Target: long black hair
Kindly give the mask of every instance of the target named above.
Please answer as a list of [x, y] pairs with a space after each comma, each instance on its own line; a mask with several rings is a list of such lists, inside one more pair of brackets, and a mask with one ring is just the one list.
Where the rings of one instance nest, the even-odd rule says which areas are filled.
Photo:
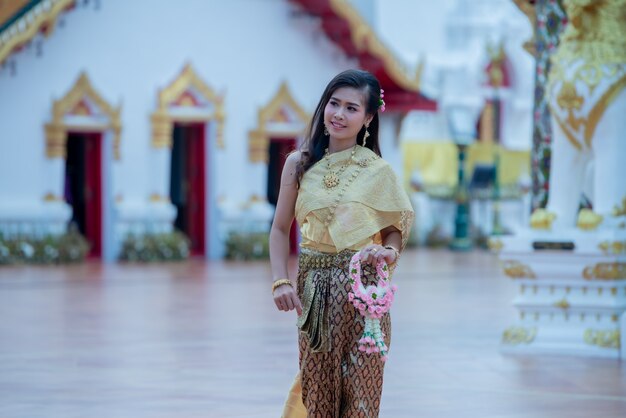
[[[369, 136], [365, 146], [381, 157], [379, 145], [379, 123], [378, 110], [380, 103], [380, 83], [371, 73], [361, 70], [351, 69], [343, 72], [334, 77], [328, 84], [321, 97], [308, 128], [306, 138], [301, 149], [301, 159], [296, 169], [297, 183], [299, 188], [301, 178], [307, 170], [324, 157], [325, 151], [329, 144], [329, 137], [324, 134], [324, 110], [332, 95], [338, 89], [344, 87], [351, 87], [362, 91], [365, 99], [365, 113], [373, 116], [368, 128]], [[364, 125], [357, 135], [357, 143], [362, 145], [366, 127]]]

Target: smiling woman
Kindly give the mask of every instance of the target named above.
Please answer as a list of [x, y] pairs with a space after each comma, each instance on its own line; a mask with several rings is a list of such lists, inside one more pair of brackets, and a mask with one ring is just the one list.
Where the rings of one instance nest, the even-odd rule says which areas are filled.
[[[359, 351], [359, 341], [367, 329], [365, 318], [348, 299], [355, 279], [350, 276], [350, 259], [357, 257], [363, 267], [363, 285], [373, 289], [380, 284], [378, 274], [389, 265], [394, 267], [407, 241], [413, 214], [411, 206], [392, 169], [381, 157], [378, 139], [379, 113], [384, 107], [380, 83], [371, 73], [358, 70], [348, 70], [336, 76], [327, 86], [318, 104], [302, 149], [291, 154], [285, 162], [275, 216], [270, 235], [270, 256], [274, 282], [272, 290], [276, 307], [282, 311], [297, 310], [299, 331], [300, 371], [285, 409], [284, 417], [309, 416], [347, 417], [355, 416], [378, 417], [385, 356], [378, 355], [376, 350]], [[299, 269], [295, 289], [287, 274], [289, 228], [295, 216], [301, 231]], [[385, 352], [390, 343], [390, 320], [388, 312], [380, 316], [380, 342]]]

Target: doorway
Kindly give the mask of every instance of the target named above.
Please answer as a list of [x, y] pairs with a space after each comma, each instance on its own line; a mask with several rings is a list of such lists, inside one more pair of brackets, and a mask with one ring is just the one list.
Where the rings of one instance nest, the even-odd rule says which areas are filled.
[[[284, 165], [288, 155], [296, 148], [296, 138], [270, 138], [269, 145], [268, 181], [267, 186], [267, 201], [274, 206], [277, 204], [281, 178]], [[290, 234], [290, 254], [297, 254], [299, 237], [297, 223], [294, 219], [291, 227]]]
[[72, 216], [70, 222], [70, 227], [75, 227], [88, 240], [90, 247], [88, 258], [102, 258], [102, 133], [67, 132], [64, 194], [64, 199], [72, 207]]
[[174, 123], [170, 177], [170, 200], [177, 209], [177, 213], [174, 226], [188, 236], [191, 242], [190, 255], [204, 255], [206, 250], [205, 229], [206, 222], [205, 187], [205, 123]]

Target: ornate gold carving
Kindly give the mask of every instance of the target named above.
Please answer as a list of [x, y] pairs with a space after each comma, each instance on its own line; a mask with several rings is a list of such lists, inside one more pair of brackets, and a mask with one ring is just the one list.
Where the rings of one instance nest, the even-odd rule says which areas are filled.
[[[68, 128], [64, 121], [64, 117], [72, 112], [82, 102], [86, 99], [94, 103], [103, 114], [108, 117], [108, 128], [112, 130], [113, 134], [113, 152], [115, 160], [120, 158], [119, 150], [120, 144], [121, 124], [120, 119], [121, 107], [113, 108], [108, 102], [103, 99], [93, 87], [86, 73], [83, 72], [68, 93], [61, 99], [54, 101], [52, 109], [52, 122], [45, 125], [46, 141], [46, 155], [50, 158], [65, 158], [67, 137], [66, 135]], [[94, 125], [93, 130], [102, 131], [102, 125]], [[90, 129], [89, 126], [81, 126], [81, 130]]]
[[172, 147], [173, 124], [166, 112], [162, 110], [158, 110], [151, 115], [152, 129], [152, 145], [157, 148]]
[[[305, 127], [310, 117], [297, 102], [293, 97], [286, 82], [282, 82], [277, 92], [267, 105], [261, 108], [258, 113], [258, 119], [257, 128], [249, 133], [249, 158], [251, 162], [267, 162], [270, 137], [291, 137], [296, 138], [302, 135]], [[268, 122], [274, 122], [285, 119], [282, 113], [285, 109], [291, 110], [297, 118], [296, 123], [301, 125], [303, 129], [292, 129], [282, 130], [275, 132], [268, 132]]]
[[[566, 95], [569, 99], [564, 101], [558, 100], [550, 102], [552, 113], [570, 142], [579, 149], [583, 144], [590, 146], [596, 127], [605, 111], [626, 86], [626, 26], [623, 18], [626, 11], [626, 2], [619, 0], [596, 2], [573, 0], [564, 0], [563, 4], [568, 15], [569, 23], [560, 36], [560, 43], [557, 51], [552, 57], [552, 65], [550, 73], [549, 89], [552, 94], [556, 94], [555, 87], [560, 90], [558, 98]], [[586, 103], [576, 108], [579, 93], [586, 98]]]
[[60, 196], [58, 196], [51, 192], [49, 192], [44, 195], [43, 200], [46, 202], [57, 202], [65, 200]]
[[583, 271], [583, 277], [587, 280], [622, 280], [626, 279], [626, 263], [615, 262], [611, 263], [606, 262], [602, 263], [599, 263], [594, 266], [588, 266]]
[[350, 28], [353, 43], [358, 52], [367, 51], [381, 60], [384, 67], [391, 78], [401, 87], [406, 90], [417, 92], [420, 90], [421, 76], [423, 69], [423, 62], [418, 66], [414, 75], [409, 75], [407, 71], [393, 55], [389, 49], [381, 42], [376, 33], [354, 7], [346, 0], [330, 0], [329, 4], [334, 13], [347, 21]]
[[558, 95], [556, 99], [559, 106], [565, 109], [580, 109], [583, 104], [585, 99], [577, 94], [575, 86], [571, 81], [566, 81], [568, 82], [564, 82]]
[[590, 209], [581, 209], [578, 213], [578, 219], [576, 222], [576, 226], [581, 229], [588, 231], [592, 231], [597, 228], [601, 224], [604, 217], [601, 215], [599, 215]]
[[554, 303], [553, 305], [558, 308], [565, 310], [569, 309], [571, 305], [570, 304], [565, 298], [562, 299]]
[[504, 261], [503, 266], [504, 273], [508, 276], [512, 278], [528, 278], [532, 279], [536, 278], [536, 276], [530, 267], [517, 261], [513, 260]]
[[606, 255], [611, 253], [615, 254], [619, 254], [626, 253], [626, 241], [602, 241], [597, 247]]
[[585, 343], [598, 346], [604, 348], [609, 348], [620, 349], [620, 330], [602, 330], [586, 329], [583, 336]]
[[626, 198], [625, 196], [622, 200], [621, 206], [615, 206], [613, 210], [612, 215], [615, 217], [622, 216], [626, 216]]
[[490, 250], [496, 253], [500, 252], [504, 246], [502, 240], [495, 238], [489, 238], [487, 243]]
[[565, 0], [563, 4], [567, 14], [569, 22], [560, 36], [560, 44], [556, 56], [561, 59], [573, 60], [577, 58], [583, 57], [592, 62], [626, 62], [626, 27], [623, 20], [626, 9], [626, 3], [622, 0], [595, 1]]
[[551, 229], [552, 223], [556, 218], [556, 214], [548, 211], [544, 209], [539, 208], [534, 211], [531, 216], [530, 223], [532, 229], [543, 229], [547, 230]]
[[[157, 110], [151, 115], [152, 129], [152, 146], [156, 148], [172, 147], [172, 134], [174, 122], [178, 120], [203, 122], [216, 121], [216, 145], [220, 148], [224, 148], [223, 132], [225, 116], [223, 102], [223, 97], [215, 93], [197, 74], [188, 62], [175, 80], [159, 92]], [[169, 111], [169, 107], [173, 105], [181, 105], [178, 102], [181, 97], [189, 93], [189, 91], [195, 91], [214, 106], [213, 114], [209, 115], [202, 115], [182, 118], [173, 116]], [[191, 104], [188, 100], [183, 100], [187, 106]]]
[[170, 202], [170, 201], [169, 197], [167, 197], [155, 192], [150, 195], [149, 200], [152, 202]]
[[532, 342], [536, 336], [537, 330], [536, 328], [514, 327], [510, 327], [504, 331], [502, 337], [502, 343], [511, 345], [528, 344]]
[[28, 42], [42, 30], [46, 37], [51, 35], [54, 29], [56, 21], [60, 13], [74, 5], [77, 0], [50, 0], [51, 4], [50, 8], [36, 7], [20, 18], [4, 31], [0, 40], [0, 64], [4, 62], [10, 54], [21, 46]]

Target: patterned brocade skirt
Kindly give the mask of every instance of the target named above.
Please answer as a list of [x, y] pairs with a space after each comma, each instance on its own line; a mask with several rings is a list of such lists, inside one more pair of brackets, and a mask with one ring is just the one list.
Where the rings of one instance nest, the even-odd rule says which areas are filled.
[[[303, 305], [303, 312], [298, 321], [300, 370], [302, 397], [309, 418], [369, 418], [378, 417], [382, 390], [384, 363], [378, 353], [366, 354], [358, 350], [358, 342], [364, 330], [364, 319], [348, 300], [349, 284], [349, 263], [354, 251], [345, 250], [336, 254], [322, 253], [304, 247], [300, 253], [297, 283], [297, 291]], [[381, 327], [385, 335], [385, 343], [390, 346], [391, 322], [388, 314], [381, 319]], [[375, 269], [364, 266], [363, 285], [375, 284]]]

